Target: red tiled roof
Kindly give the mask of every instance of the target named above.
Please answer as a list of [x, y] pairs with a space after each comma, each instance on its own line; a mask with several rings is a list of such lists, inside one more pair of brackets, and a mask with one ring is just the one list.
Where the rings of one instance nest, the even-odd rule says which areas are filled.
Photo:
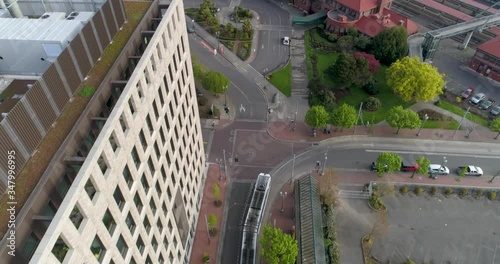
[[345, 6], [358, 12], [362, 12], [368, 10], [369, 10], [378, 6], [377, 0], [337, 0], [337, 2]]
[[497, 58], [500, 58], [500, 37], [496, 37], [498, 38], [493, 39], [482, 44], [478, 46], [477, 45], [477, 49], [482, 50], [482, 51], [491, 55]]
[[414, 22], [408, 18], [396, 13], [392, 10], [384, 9], [383, 16], [389, 15], [389, 20], [384, 24], [382, 24], [382, 18], [378, 18], [378, 20], [376, 16], [363, 16], [356, 22], [356, 26], [357, 30], [371, 37], [377, 36], [376, 35], [385, 28], [390, 28], [395, 26], [399, 24], [399, 21], [403, 21], [403, 25], [401, 25], [407, 29], [409, 35], [416, 33], [420, 27]]

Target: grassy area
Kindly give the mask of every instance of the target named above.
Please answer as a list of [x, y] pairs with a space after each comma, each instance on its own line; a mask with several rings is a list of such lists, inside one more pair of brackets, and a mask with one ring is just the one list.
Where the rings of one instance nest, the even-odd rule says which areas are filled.
[[[436, 106], [458, 115], [461, 116], [465, 115], [466, 110], [447, 102], [442, 100], [439, 100], [436, 104]], [[471, 113], [468, 113], [466, 117], [467, 119], [484, 126], [488, 127], [489, 124], [487, 120]]]
[[[390, 87], [387, 86], [386, 81], [387, 75], [386, 73], [387, 67], [383, 65], [375, 77], [379, 82], [380, 86], [379, 87], [380, 93], [372, 97], [378, 98], [381, 102], [381, 106], [378, 111], [372, 112], [363, 111], [363, 118], [365, 122], [368, 121], [371, 123], [378, 123], [384, 120], [390, 108], [399, 105], [406, 107], [410, 106], [410, 104], [403, 101], [394, 95]], [[333, 86], [333, 80], [324, 73], [326, 69], [334, 63], [338, 56], [338, 53], [326, 53], [318, 51], [311, 47], [310, 39], [313, 37], [320, 41], [319, 38], [325, 41], [314, 29], [306, 32], [305, 35], [305, 40], [308, 71], [308, 78], [311, 79], [313, 75], [312, 68], [311, 55], [314, 54], [317, 56], [318, 60], [317, 66], [318, 70], [318, 75], [322, 83], [328, 86]], [[349, 90], [348, 94], [338, 98], [338, 104], [346, 103], [352, 105], [357, 109], [358, 109], [361, 103], [367, 99], [370, 95], [360, 88], [354, 87]]]
[[458, 122], [454, 120], [450, 121], [436, 121], [428, 120], [430, 121], [426, 121], [423, 128], [436, 129], [455, 130], [458, 128], [459, 124]]
[[[66, 107], [62, 111], [55, 124], [40, 143], [37, 151], [26, 164], [22, 170], [17, 174], [16, 181], [16, 197], [18, 213], [37, 184], [42, 176], [54, 155], [71, 130], [92, 97], [75, 96], [73, 101], [67, 103]], [[108, 72], [121, 51], [128, 41], [133, 32], [149, 7], [151, 2], [124, 2], [125, 7], [129, 23], [123, 24], [123, 29], [117, 33], [112, 44], [109, 45], [104, 52], [101, 60], [96, 63], [91, 71], [87, 80], [81, 84], [79, 90], [83, 87], [93, 87], [97, 88]], [[0, 232], [3, 236], [7, 229], [7, 223], [9, 215], [6, 209], [7, 205], [7, 197], [5, 194], [0, 200]]]
[[285, 95], [289, 97], [290, 95], [291, 97], [291, 65], [289, 62], [285, 67], [271, 74], [270, 80], [269, 81]]

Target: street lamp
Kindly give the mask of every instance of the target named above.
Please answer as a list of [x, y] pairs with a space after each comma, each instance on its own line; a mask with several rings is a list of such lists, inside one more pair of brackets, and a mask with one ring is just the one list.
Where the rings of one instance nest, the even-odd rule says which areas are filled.
[[421, 131], [425, 124], [425, 123], [429, 118], [427, 114], [425, 114], [423, 120], [423, 122], [417, 134], [416, 135], [416, 136], [420, 136]]
[[222, 161], [220, 159], [216, 158], [216, 161], [218, 165], [219, 169], [219, 181], [223, 180], [222, 179], [222, 168], [221, 170], [222, 163], [221, 165]]
[[280, 192], [280, 195], [282, 198], [281, 210], [280, 210], [282, 214], [284, 211], [284, 199], [287, 195], [287, 192]]
[[218, 31], [216, 32], [215, 32], [217, 39], [217, 50], [219, 50], [219, 38], [220, 32]]
[[327, 153], [323, 154], [325, 155], [323, 166], [321, 174], [321, 176], [323, 176], [325, 172], [325, 169], [327, 161]]
[[446, 156], [445, 158], [444, 156], [439, 170], [440, 172], [443, 168], [444, 170], [444, 166], [447, 162]]

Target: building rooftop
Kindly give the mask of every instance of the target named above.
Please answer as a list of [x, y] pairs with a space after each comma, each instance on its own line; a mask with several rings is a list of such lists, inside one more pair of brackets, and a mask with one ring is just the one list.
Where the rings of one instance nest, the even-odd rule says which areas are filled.
[[0, 40], [20, 40], [43, 41], [63, 41], [67, 39], [68, 32], [72, 32], [82, 28], [82, 21], [71, 20], [63, 19], [65, 20], [40, 19], [18, 18], [0, 18]]
[[385, 28], [389, 28], [400, 25], [406, 28], [408, 32], [408, 35], [412, 35], [418, 31], [420, 27], [414, 22], [408, 18], [401, 15], [391, 10], [384, 8], [383, 12], [383, 16], [374, 15], [361, 17], [357, 23], [356, 21], [356, 28], [361, 32], [371, 37], [375, 36], [379, 33]]
[[495, 57], [499, 59], [500, 59], [500, 37], [496, 37], [498, 38], [493, 39], [482, 44], [477, 47], [477, 49], [478, 49]]
[[361, 12], [372, 9], [378, 6], [377, 0], [337, 0], [337, 2], [345, 6], [358, 12]]
[[29, 89], [29, 86], [34, 84], [37, 80], [28, 80], [12, 79], [0, 78], [0, 87], [2, 86], [2, 82], [6, 87], [3, 93], [0, 88], [0, 122], [4, 119], [4, 114], [8, 113], [17, 103], [24, 95]]

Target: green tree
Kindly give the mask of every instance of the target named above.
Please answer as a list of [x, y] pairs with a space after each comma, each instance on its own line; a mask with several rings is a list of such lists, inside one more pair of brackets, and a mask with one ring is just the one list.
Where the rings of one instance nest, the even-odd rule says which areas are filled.
[[357, 113], [355, 108], [352, 106], [344, 103], [339, 107], [332, 112], [330, 120], [333, 125], [342, 127], [341, 128], [341, 132], [344, 128], [349, 128], [353, 127], [356, 121], [356, 117]]
[[218, 184], [219, 183], [214, 183], [213, 188], [213, 193], [215, 200], [220, 202], [220, 197], [221, 193], [220, 188]]
[[334, 64], [329, 67], [327, 71], [331, 74], [331, 78], [341, 86], [347, 86], [351, 84], [357, 76], [358, 69], [357, 68], [356, 59], [352, 55], [345, 53], [341, 53], [338, 57]]
[[211, 92], [215, 95], [217, 96], [226, 92], [229, 87], [230, 83], [230, 81], [226, 76], [219, 72], [212, 71], [208, 71], [204, 76], [202, 80], [202, 84], [205, 89]]
[[266, 225], [263, 230], [261, 240], [260, 238], [260, 243], [262, 247], [261, 254], [268, 264], [284, 264], [295, 263], [298, 253], [298, 242], [291, 235], [285, 234], [282, 230], [278, 228], [274, 228], [270, 225]]
[[234, 37], [234, 34], [235, 30], [234, 25], [230, 22], [226, 24], [226, 26], [225, 30], [228, 35], [232, 37]]
[[411, 177], [412, 179], [415, 173], [416, 172], [420, 174], [426, 174], [428, 171], [430, 164], [430, 160], [422, 156], [417, 159], [416, 162], [418, 165], [417, 169], [413, 173]]
[[386, 120], [392, 128], [397, 128], [396, 134], [398, 134], [401, 128], [407, 128], [414, 129], [420, 127], [422, 121], [420, 119], [417, 113], [409, 109], [405, 109], [401, 106], [395, 106], [390, 110]]
[[245, 36], [247, 37], [251, 37], [252, 32], [253, 30], [252, 25], [249, 19], [245, 19], [243, 23], [242, 29]]
[[500, 134], [500, 118], [497, 118], [493, 120], [490, 126], [490, 129], [494, 132], [498, 132], [498, 133], [495, 138], [495, 139], [499, 139], [498, 138]]
[[363, 57], [359, 57], [356, 59], [356, 73], [355, 78], [353, 82], [357, 85], [359, 86], [363, 86], [370, 82], [372, 79], [373, 74], [370, 72], [369, 67], [369, 63], [367, 59]]
[[310, 126], [314, 128], [322, 127], [326, 126], [327, 123], [329, 119], [329, 115], [328, 113], [323, 106], [315, 105], [310, 108], [307, 112], [305, 116], [305, 123]]
[[336, 50], [341, 53], [347, 53], [351, 51], [354, 45], [354, 39], [352, 36], [348, 35], [346, 36], [344, 36], [339, 39], [338, 40], [336, 44]]
[[402, 159], [398, 154], [392, 153], [384, 152], [380, 154], [379, 155], [376, 161], [377, 176], [381, 176], [385, 173], [391, 173], [394, 171], [398, 171], [401, 169], [401, 165]]
[[442, 94], [445, 83], [444, 78], [444, 74], [440, 74], [435, 67], [427, 63], [420, 62], [418, 57], [406, 57], [392, 64], [387, 71], [387, 83], [397, 95], [407, 102], [414, 101], [422, 101], [426, 102], [432, 100], [438, 95]]
[[407, 39], [407, 31], [405, 27], [399, 26], [395, 26], [395, 27], [383, 29], [380, 33], [375, 36], [372, 43], [372, 52], [378, 60], [384, 64], [389, 65], [398, 60], [402, 58], [406, 55], [408, 50]]
[[214, 214], [210, 214], [208, 218], [208, 226], [210, 231], [213, 232], [214, 232], [217, 224], [218, 219], [217, 218]]
[[207, 21], [209, 18], [214, 17], [215, 17], [214, 13], [212, 11], [214, 7], [215, 9], [215, 4], [210, 0], [203, 0], [201, 4], [200, 3], [200, 8], [198, 11], [198, 19], [202, 21]]

